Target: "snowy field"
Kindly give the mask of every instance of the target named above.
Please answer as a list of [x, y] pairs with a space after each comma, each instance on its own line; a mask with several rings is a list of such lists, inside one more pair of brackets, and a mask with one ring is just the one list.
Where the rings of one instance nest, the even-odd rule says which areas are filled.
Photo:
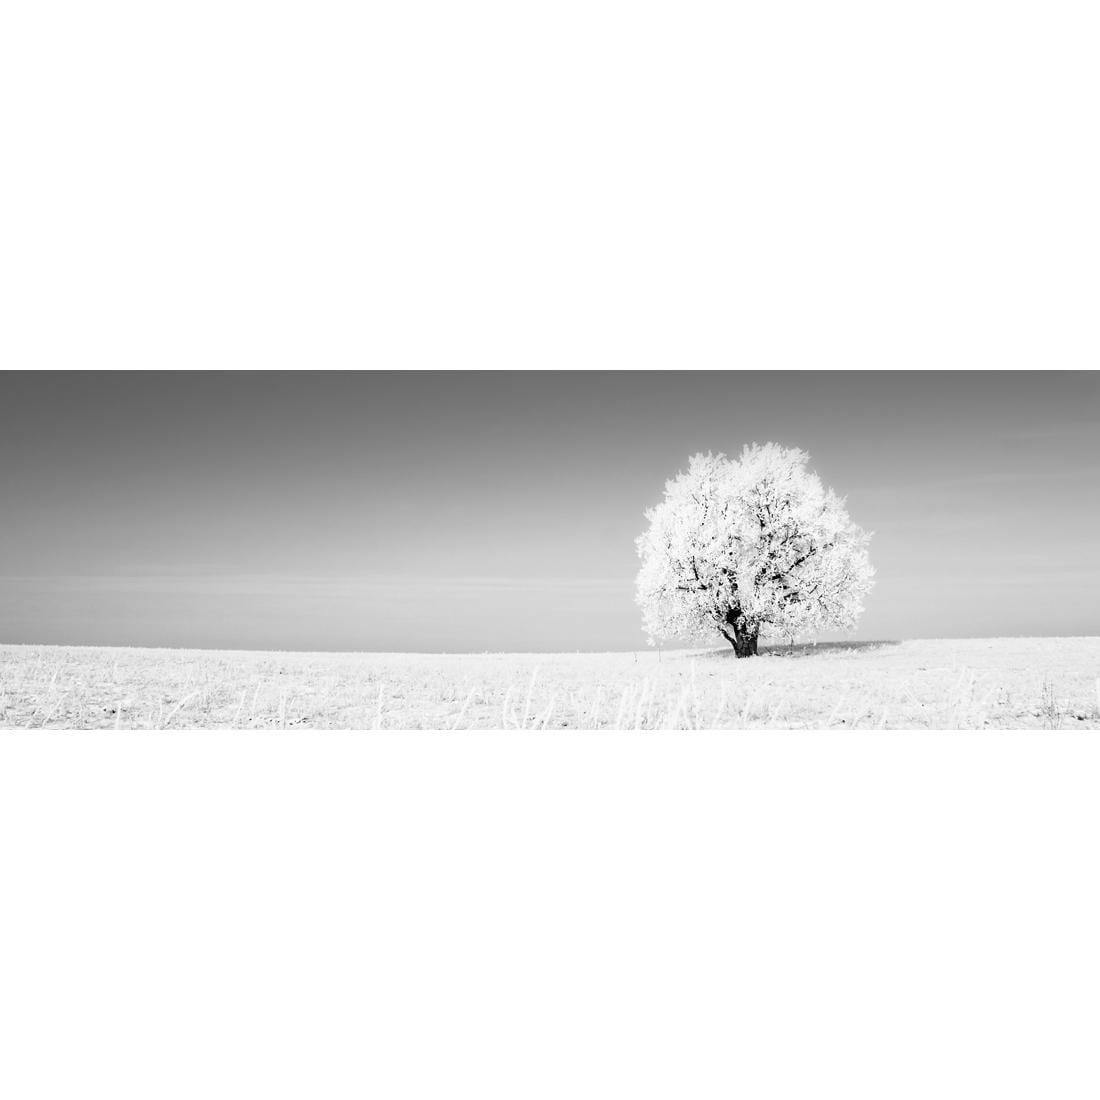
[[165, 728], [503, 729], [892, 728], [970, 729], [976, 728], [1100, 729], [1100, 637], [886, 642], [776, 648], [746, 660], [735, 660], [730, 649], [598, 654], [497, 654], [473, 655], [289, 653], [0, 645], [0, 727], [70, 729]]

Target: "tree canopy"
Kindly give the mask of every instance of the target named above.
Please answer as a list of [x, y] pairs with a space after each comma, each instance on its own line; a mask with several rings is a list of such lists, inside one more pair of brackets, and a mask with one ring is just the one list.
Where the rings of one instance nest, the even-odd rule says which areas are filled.
[[699, 640], [720, 635], [733, 645], [739, 657], [756, 654], [758, 637], [795, 637], [812, 635], [824, 629], [849, 629], [855, 625], [874, 579], [867, 548], [871, 536], [850, 520], [843, 499], [824, 487], [818, 475], [807, 468], [809, 456], [800, 450], [771, 443], [746, 446], [736, 461], [721, 453], [692, 456], [687, 470], [666, 483], [663, 501], [645, 512], [649, 527], [636, 541], [642, 564], [635, 585], [647, 632], [653, 637]]

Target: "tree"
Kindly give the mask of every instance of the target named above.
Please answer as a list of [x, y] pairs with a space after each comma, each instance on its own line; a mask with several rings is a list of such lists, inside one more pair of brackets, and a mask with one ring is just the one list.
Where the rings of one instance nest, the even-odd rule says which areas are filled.
[[649, 636], [693, 640], [714, 637], [715, 631], [731, 643], [738, 658], [756, 655], [759, 636], [798, 637], [827, 628], [852, 628], [862, 611], [862, 599], [874, 584], [867, 549], [870, 536], [849, 519], [843, 499], [824, 487], [818, 475], [807, 468], [808, 455], [801, 450], [770, 444], [746, 446], [736, 462], [722, 454], [695, 454], [686, 472], [667, 482], [663, 501], [645, 512], [650, 527], [635, 541], [642, 562], [635, 586]]

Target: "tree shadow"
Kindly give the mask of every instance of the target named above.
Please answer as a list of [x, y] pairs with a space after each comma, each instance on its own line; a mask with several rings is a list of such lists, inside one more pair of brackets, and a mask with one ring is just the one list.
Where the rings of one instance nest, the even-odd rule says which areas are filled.
[[[758, 657], [765, 657], [793, 659], [825, 654], [840, 654], [858, 651], [874, 651], [897, 646], [901, 644], [900, 640], [871, 640], [867, 641], [847, 641], [808, 643], [800, 643], [792, 646], [784, 643], [774, 643], [760, 644]], [[736, 659], [736, 655], [732, 648], [713, 651], [713, 657], [724, 659]]]

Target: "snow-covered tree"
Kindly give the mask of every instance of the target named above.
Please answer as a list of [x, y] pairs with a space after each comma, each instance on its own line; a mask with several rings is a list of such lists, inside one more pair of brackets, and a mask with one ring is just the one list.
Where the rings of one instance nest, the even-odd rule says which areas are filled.
[[694, 455], [686, 472], [667, 482], [663, 501], [645, 513], [650, 526], [636, 541], [642, 563], [636, 582], [637, 597], [649, 636], [698, 640], [721, 635], [733, 645], [738, 658], [756, 654], [759, 636], [784, 638], [811, 635], [823, 629], [851, 629], [862, 612], [862, 600], [874, 582], [867, 549], [870, 536], [848, 518], [843, 499], [824, 487], [818, 475], [807, 468], [807, 453], [770, 443], [745, 447], [738, 461], [721, 454]]

